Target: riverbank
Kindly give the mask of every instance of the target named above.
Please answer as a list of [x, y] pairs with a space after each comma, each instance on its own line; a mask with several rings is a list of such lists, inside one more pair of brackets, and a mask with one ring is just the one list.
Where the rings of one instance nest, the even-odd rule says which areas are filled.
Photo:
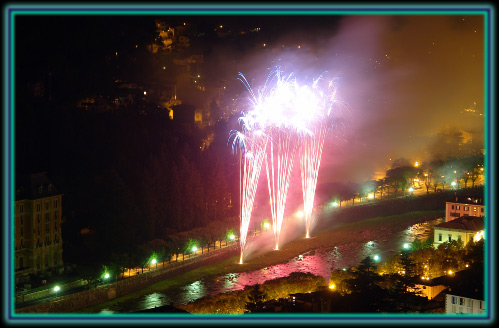
[[355, 242], [363, 242], [388, 238], [392, 235], [405, 229], [410, 226], [440, 217], [444, 215], [444, 211], [440, 210], [421, 211], [389, 216], [372, 218], [363, 220], [359, 219], [355, 222], [332, 225], [327, 229], [323, 229], [309, 239], [301, 238], [288, 242], [278, 251], [272, 251], [247, 259], [243, 265], [239, 264], [239, 256], [236, 255], [226, 260], [196, 269], [175, 277], [155, 283], [138, 291], [101, 304], [78, 310], [77, 313], [96, 313], [115, 304], [132, 300], [151, 293], [164, 291], [169, 288], [187, 285], [204, 278], [229, 273], [242, 272], [255, 270], [285, 262], [301, 254], [321, 248], [331, 248], [335, 246]]

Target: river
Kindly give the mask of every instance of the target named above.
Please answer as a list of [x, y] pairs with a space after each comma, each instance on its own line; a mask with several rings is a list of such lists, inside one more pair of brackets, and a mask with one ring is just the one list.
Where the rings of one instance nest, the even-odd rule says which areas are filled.
[[432, 232], [433, 226], [440, 223], [442, 218], [415, 224], [386, 238], [371, 240], [365, 243], [354, 242], [327, 248], [321, 248], [305, 253], [282, 264], [273, 265], [263, 269], [248, 272], [234, 273], [228, 273], [224, 275], [201, 279], [185, 286], [171, 288], [165, 291], [156, 292], [104, 308], [99, 312], [105, 314], [135, 312], [165, 305], [183, 305], [204, 297], [232, 291], [242, 290], [245, 286], [263, 283], [268, 280], [287, 276], [292, 272], [308, 272], [323, 276], [328, 283], [331, 270], [346, 268], [357, 265], [366, 256], [378, 255], [383, 260], [399, 251], [404, 243], [410, 243], [416, 239], [425, 240]]

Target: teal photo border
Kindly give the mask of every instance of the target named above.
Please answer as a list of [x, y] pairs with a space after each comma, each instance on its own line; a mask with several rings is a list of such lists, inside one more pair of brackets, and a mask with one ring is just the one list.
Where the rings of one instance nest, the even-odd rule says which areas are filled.
[[[352, 4], [309, 4], [305, 5], [263, 4], [204, 4], [200, 3], [174, 4], [138, 4], [134, 5], [61, 3], [47, 4], [11, 4], [4, 4], [3, 16], [4, 56], [3, 120], [4, 157], [3, 168], [4, 193], [3, 206], [3, 245], [4, 249], [3, 310], [4, 323], [11, 325], [86, 325], [90, 324], [143, 325], [155, 324], [168, 325], [174, 324], [187, 325], [251, 325], [258, 324], [287, 325], [321, 325], [352, 324], [387, 325], [391, 324], [416, 325], [432, 323], [458, 325], [492, 325], [495, 321], [495, 258], [492, 250], [495, 250], [495, 205], [493, 201], [495, 193], [495, 150], [493, 146], [495, 138], [495, 99], [491, 90], [495, 90], [495, 9], [492, 4], [480, 3], [451, 5], [445, 4]], [[15, 166], [15, 73], [15, 17], [28, 15], [175, 15], [179, 16], [210, 15], [406, 15], [481, 15], [484, 19], [484, 57], [485, 159], [486, 174], [485, 193], [486, 217], [486, 235], [484, 291], [488, 314], [481, 316], [452, 316], [436, 314], [385, 314], [381, 315], [367, 314], [283, 314], [225, 315], [138, 314], [14, 314], [14, 260], [13, 256], [14, 242], [13, 228], [15, 192], [14, 188]]]

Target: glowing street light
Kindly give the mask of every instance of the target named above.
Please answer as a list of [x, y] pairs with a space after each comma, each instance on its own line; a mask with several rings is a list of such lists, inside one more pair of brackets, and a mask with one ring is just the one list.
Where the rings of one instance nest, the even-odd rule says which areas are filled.
[[376, 261], [377, 261], [381, 258], [377, 255], [376, 255], [372, 258]]
[[412, 195], [413, 195], [414, 189], [415, 188], [411, 187], [410, 186], [409, 191], [411, 194]]
[[235, 235], [233, 234], [231, 234], [229, 238], [231, 239], [229, 240], [233, 240], [231, 241], [235, 240]]
[[297, 212], [296, 215], [298, 218], [303, 218], [304, 216], [304, 212], [300, 210], [300, 211]]
[[154, 265], [155, 263], [157, 269], [157, 261], [154, 257], [151, 261], [151, 264]]
[[456, 185], [456, 181], [453, 181], [451, 184], [454, 189]]
[[267, 230], [271, 227], [270, 226], [269, 222], [265, 222], [264, 225], [263, 224], [265, 230]]
[[192, 249], [192, 250], [194, 253], [199, 249], [195, 246], [193, 246]]
[[104, 279], [108, 279], [110, 277], [109, 273], [105, 273], [104, 278]]
[[57, 298], [57, 294], [60, 289], [61, 288], [57, 285], [56, 285], [53, 290], [54, 290], [56, 296]]
[[404, 243], [403, 246], [404, 249], [409, 249], [410, 247], [411, 246], [407, 243]]

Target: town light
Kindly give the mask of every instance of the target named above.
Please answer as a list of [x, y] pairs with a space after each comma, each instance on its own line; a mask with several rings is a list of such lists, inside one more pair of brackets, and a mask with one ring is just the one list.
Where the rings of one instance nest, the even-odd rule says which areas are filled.
[[404, 243], [403, 246], [404, 249], [409, 249], [410, 247], [411, 246], [407, 243]]
[[377, 255], [375, 255], [374, 258], [375, 261], [377, 261], [381, 258]]
[[151, 262], [152, 264], [156, 264], [157, 263], [156, 259], [152, 259]]
[[60, 288], [59, 286], [55, 286], [54, 289], [55, 292], [57, 292], [61, 289]]
[[193, 246], [192, 249], [192, 250], [194, 253], [199, 249], [195, 246]]
[[267, 222], [265, 222], [263, 226], [264, 226], [265, 230], [268, 230], [270, 228], [270, 224]]
[[231, 234], [229, 238], [231, 239], [229, 240], [234, 240], [235, 238], [234, 234]]
[[334, 283], [331, 283], [329, 286], [330, 289], [335, 289], [336, 287]]
[[484, 232], [483, 230], [481, 231], [476, 233], [474, 237], [474, 242], [478, 242], [479, 241], [483, 238], [484, 238]]
[[109, 274], [107, 272], [106, 274], [105, 272], [104, 279], [108, 279], [109, 278]]
[[299, 218], [303, 218], [304, 216], [304, 212], [302, 211], [298, 211], [296, 214], [297, 217]]

